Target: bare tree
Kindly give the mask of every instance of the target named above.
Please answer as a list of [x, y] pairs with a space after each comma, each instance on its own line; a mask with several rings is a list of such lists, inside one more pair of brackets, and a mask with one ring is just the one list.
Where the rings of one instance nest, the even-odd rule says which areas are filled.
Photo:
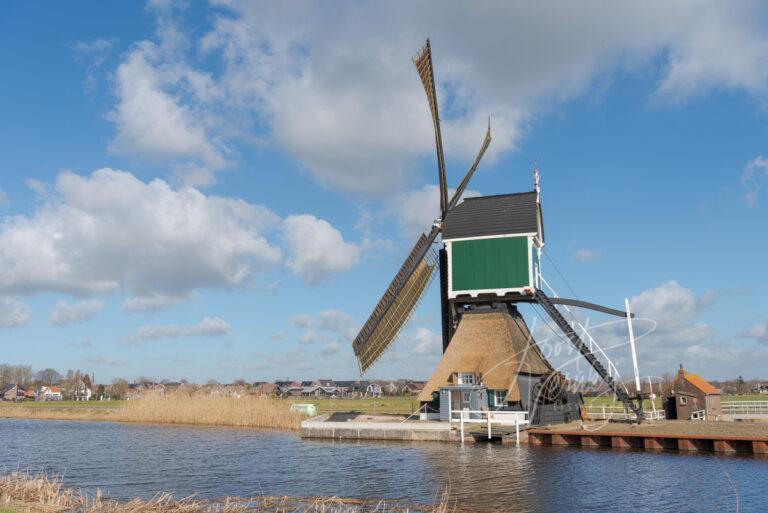
[[61, 383], [62, 377], [60, 373], [54, 369], [50, 368], [46, 368], [37, 372], [36, 376], [36, 380], [42, 385], [55, 385]]
[[124, 399], [129, 388], [129, 384], [127, 380], [123, 378], [117, 378], [112, 381], [112, 385], [111, 392], [112, 397], [116, 399]]

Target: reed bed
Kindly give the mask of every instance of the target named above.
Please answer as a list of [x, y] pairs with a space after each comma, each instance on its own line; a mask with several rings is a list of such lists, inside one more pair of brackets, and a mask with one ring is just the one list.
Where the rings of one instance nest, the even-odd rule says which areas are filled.
[[0, 408], [0, 417], [65, 420], [106, 421], [124, 422], [243, 427], [289, 430], [299, 430], [302, 417], [300, 413], [290, 411], [290, 403], [283, 400], [266, 397], [248, 396], [234, 397], [173, 394], [168, 396], [154, 397], [146, 397], [125, 403], [117, 408], [84, 407], [78, 408], [28, 408], [21, 405], [12, 407]]
[[290, 403], [273, 398], [252, 396], [232, 397], [175, 394], [162, 397], [145, 397], [138, 400], [128, 402], [114, 413], [114, 420], [129, 422], [160, 423], [217, 426], [228, 426], [293, 430], [299, 430], [302, 417], [300, 413], [290, 411]]
[[78, 489], [65, 488], [58, 477], [51, 478], [43, 474], [33, 475], [19, 471], [0, 475], [0, 508], [21, 513], [387, 513], [457, 513], [456, 509], [450, 507], [447, 491], [437, 498], [433, 506], [410, 508], [381, 501], [370, 501], [329, 497], [302, 498], [282, 497], [263, 497], [247, 498], [229, 497], [215, 501], [198, 500], [193, 497], [176, 499], [169, 493], [160, 493], [148, 501], [137, 499], [122, 502], [103, 497], [98, 490], [91, 498]]

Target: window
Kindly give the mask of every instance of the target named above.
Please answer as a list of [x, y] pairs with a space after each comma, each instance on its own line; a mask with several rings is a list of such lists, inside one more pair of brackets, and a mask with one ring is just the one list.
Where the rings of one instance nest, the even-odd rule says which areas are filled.
[[685, 396], [680, 396], [680, 405], [687, 405], [687, 397]]
[[494, 405], [497, 406], [506, 406], [506, 400], [507, 392], [503, 390], [498, 390], [494, 391]]
[[475, 374], [473, 373], [458, 373], [458, 384], [472, 384], [472, 385], [476, 384]]
[[469, 405], [471, 398], [470, 392], [464, 391], [466, 392], [462, 392], [462, 402], [467, 405]]

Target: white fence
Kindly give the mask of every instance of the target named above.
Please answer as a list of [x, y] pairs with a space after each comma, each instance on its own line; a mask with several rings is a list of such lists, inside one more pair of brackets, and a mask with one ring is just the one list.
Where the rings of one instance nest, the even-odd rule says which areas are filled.
[[721, 403], [721, 409], [724, 416], [728, 416], [731, 420], [764, 419], [768, 419], [768, 401], [725, 401]]
[[472, 410], [450, 410], [450, 423], [458, 421], [460, 425], [461, 442], [464, 442], [465, 426], [466, 423], [485, 424], [487, 427], [487, 435], [488, 439], [492, 438], [492, 425], [498, 425], [510, 427], [515, 426], [516, 445], [520, 443], [520, 426], [524, 426], [529, 424], [527, 411], [494, 411]]
[[[636, 415], [632, 412], [628, 412], [623, 406], [586, 406], [587, 417], [591, 420], [636, 420]], [[664, 412], [659, 410], [644, 411], [644, 420], [663, 420], [665, 416]]]

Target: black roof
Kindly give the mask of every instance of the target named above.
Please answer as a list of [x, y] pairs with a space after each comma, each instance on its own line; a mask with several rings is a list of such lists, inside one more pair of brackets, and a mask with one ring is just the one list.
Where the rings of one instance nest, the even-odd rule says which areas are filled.
[[[539, 233], [540, 206], [537, 202], [537, 192], [529, 192], [468, 198], [448, 212], [443, 222], [442, 229], [443, 239], [452, 239], [509, 234], [532, 233]], [[543, 239], [543, 222], [541, 227]]]

